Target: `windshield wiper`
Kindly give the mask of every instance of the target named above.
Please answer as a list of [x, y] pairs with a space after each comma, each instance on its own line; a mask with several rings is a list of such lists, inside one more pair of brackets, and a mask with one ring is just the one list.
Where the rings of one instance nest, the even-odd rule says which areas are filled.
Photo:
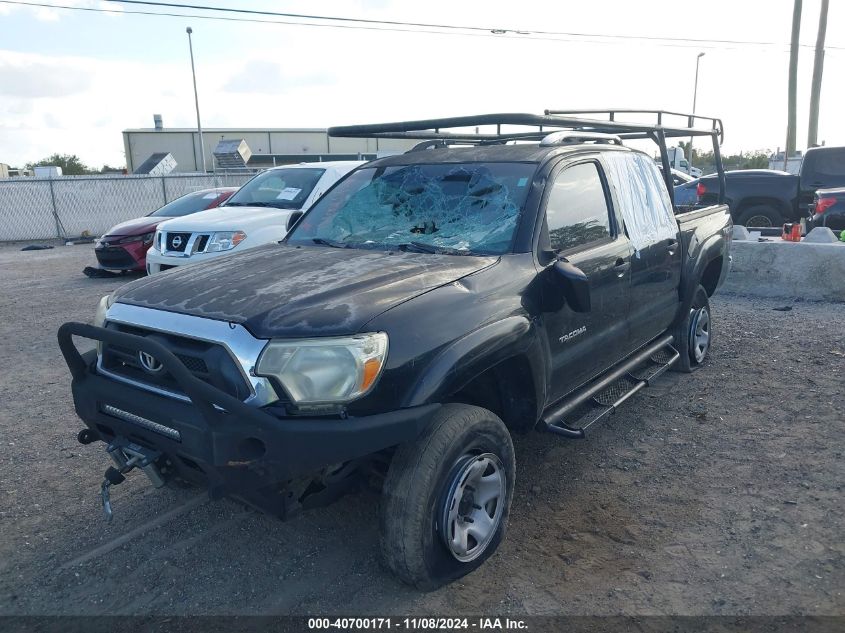
[[264, 207], [283, 208], [269, 202], [265, 202], [232, 202], [221, 206], [242, 207]]
[[396, 247], [400, 250], [407, 252], [418, 252], [430, 254], [468, 255], [473, 254], [468, 251], [461, 250], [422, 243], [422, 242], [413, 241], [406, 243], [400, 244]]
[[345, 243], [327, 239], [323, 238], [312, 238], [313, 243], [337, 248], [348, 248], [348, 245]]

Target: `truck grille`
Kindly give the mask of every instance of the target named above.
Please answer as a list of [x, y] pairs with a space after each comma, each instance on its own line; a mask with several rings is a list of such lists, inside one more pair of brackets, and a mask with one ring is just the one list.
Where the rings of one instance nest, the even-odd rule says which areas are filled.
[[[105, 327], [119, 331], [149, 338], [161, 344], [175, 355], [194, 376], [236, 398], [243, 401], [251, 395], [251, 388], [236, 362], [224, 347], [219, 344], [145, 329], [118, 323], [110, 322]], [[153, 373], [142, 364], [138, 351], [118, 345], [104, 343], [102, 347], [101, 368], [107, 372], [134, 382], [181, 395], [185, 395], [178, 384], [165, 369]]]
[[173, 233], [167, 233], [166, 238], [166, 249], [169, 251], [184, 253], [187, 247], [192, 233], [183, 233], [175, 232]]

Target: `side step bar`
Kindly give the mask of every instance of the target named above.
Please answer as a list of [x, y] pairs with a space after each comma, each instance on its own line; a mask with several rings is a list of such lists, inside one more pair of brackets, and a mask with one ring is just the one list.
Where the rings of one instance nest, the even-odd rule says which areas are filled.
[[[552, 409], [546, 412], [538, 424], [541, 429], [568, 439], [583, 439], [587, 428], [611, 414], [625, 401], [666, 371], [680, 358], [680, 354], [671, 346], [674, 338], [670, 333], [653, 342], [594, 382], [581, 388]], [[568, 425], [566, 419], [575, 419], [579, 424], [575, 426]]]

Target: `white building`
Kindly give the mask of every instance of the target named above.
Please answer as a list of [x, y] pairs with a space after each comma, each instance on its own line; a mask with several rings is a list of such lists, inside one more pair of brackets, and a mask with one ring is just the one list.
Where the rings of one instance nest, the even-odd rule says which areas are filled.
[[[213, 153], [220, 140], [244, 140], [252, 154], [247, 165], [251, 168], [264, 168], [276, 165], [307, 161], [373, 159], [381, 156], [404, 152], [418, 142], [392, 139], [329, 138], [324, 128], [203, 128], [203, 139], [205, 152], [206, 170], [211, 171], [216, 168]], [[196, 129], [184, 128], [167, 128], [160, 126], [161, 118], [156, 116], [156, 128], [124, 129], [123, 134], [127, 171], [131, 173], [153, 154], [162, 152], [171, 154], [176, 161], [175, 172], [193, 172], [202, 171], [199, 137]]]

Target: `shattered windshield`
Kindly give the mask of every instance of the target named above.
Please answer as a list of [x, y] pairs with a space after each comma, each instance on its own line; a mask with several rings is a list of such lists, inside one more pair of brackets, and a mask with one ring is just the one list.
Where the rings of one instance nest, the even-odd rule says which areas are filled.
[[288, 239], [290, 244], [317, 244], [336, 247], [397, 249], [419, 252], [465, 254], [501, 254], [509, 250], [536, 165], [525, 163], [461, 163], [457, 164], [420, 164], [379, 168], [363, 168], [353, 173], [322, 198], [296, 227]]
[[226, 203], [225, 207], [249, 206], [272, 207], [283, 209], [300, 209], [324, 173], [325, 169], [313, 168], [283, 168], [267, 170], [259, 174], [242, 186]]

